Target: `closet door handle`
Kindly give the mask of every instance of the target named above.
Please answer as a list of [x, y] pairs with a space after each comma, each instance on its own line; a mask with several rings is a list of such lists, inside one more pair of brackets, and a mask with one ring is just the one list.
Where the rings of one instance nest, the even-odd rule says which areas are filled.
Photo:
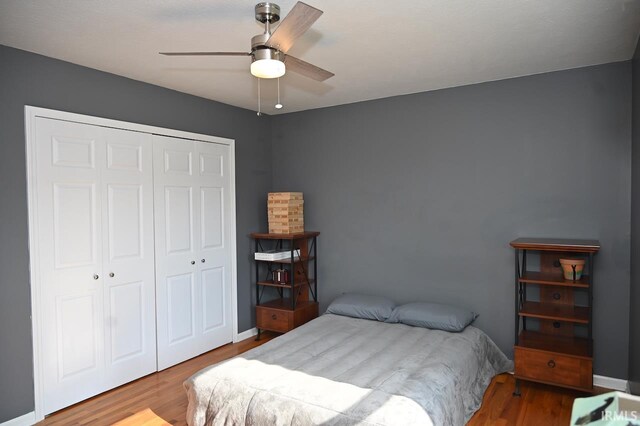
[[109, 275], [109, 277], [113, 278], [115, 275], [113, 272], [110, 272]]
[[191, 261], [191, 265], [195, 265], [196, 262], [193, 260]]
[[98, 274], [94, 274], [93, 277], [94, 280], [98, 280], [99, 279], [99, 275]]
[[203, 259], [205, 258], [201, 259], [201, 263], [205, 263], [205, 259]]

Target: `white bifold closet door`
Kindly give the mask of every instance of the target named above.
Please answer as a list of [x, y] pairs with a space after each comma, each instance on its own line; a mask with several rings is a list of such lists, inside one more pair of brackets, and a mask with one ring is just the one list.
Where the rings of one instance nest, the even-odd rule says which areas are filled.
[[152, 154], [152, 135], [44, 118], [36, 118], [36, 136], [35, 199], [39, 240], [31, 250], [38, 260], [38, 276], [39, 307], [41, 350], [43, 413], [49, 413], [150, 373], [156, 370]]
[[230, 230], [231, 200], [229, 147], [225, 145], [160, 136], [154, 136], [153, 144], [154, 156], [156, 274], [158, 366], [160, 370], [232, 341]]

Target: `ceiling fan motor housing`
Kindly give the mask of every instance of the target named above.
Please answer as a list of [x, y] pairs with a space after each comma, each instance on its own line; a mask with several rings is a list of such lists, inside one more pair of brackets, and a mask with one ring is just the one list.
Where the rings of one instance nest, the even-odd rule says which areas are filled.
[[252, 62], [264, 59], [271, 59], [280, 61], [284, 61], [284, 55], [276, 49], [266, 46], [266, 43], [271, 36], [270, 29], [270, 24], [280, 21], [280, 8], [276, 3], [262, 2], [255, 5], [255, 16], [256, 20], [266, 25], [264, 33], [252, 37], [251, 42], [251, 52]]
[[251, 42], [251, 50], [253, 51], [262, 47], [266, 47], [265, 43], [266, 43], [270, 36], [270, 34], [268, 33], [263, 33], [252, 37]]
[[267, 59], [277, 60], [283, 62], [284, 62], [284, 55], [279, 51], [275, 49], [267, 47], [259, 48], [252, 51], [252, 63], [258, 60]]
[[284, 60], [284, 54], [277, 49], [271, 48], [265, 45], [266, 42], [269, 38], [271, 34], [265, 33], [252, 37], [251, 42], [251, 50], [252, 62], [257, 60], [264, 59], [272, 59], [282, 61]]
[[266, 2], [262, 2], [255, 5], [255, 19], [260, 22], [263, 23], [269, 22], [270, 24], [280, 21], [280, 8], [277, 4], [273, 3]]

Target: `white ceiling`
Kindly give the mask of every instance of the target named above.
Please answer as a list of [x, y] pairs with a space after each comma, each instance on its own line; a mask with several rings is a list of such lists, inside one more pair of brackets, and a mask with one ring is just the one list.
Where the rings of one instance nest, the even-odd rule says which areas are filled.
[[[263, 110], [270, 114], [283, 113], [552, 71], [630, 59], [640, 30], [640, 0], [405, 0], [399, 1], [305, 0], [325, 13], [288, 53], [333, 72], [337, 75], [322, 83], [289, 72], [281, 80], [283, 110], [274, 110], [276, 81], [262, 80]], [[156, 54], [160, 51], [218, 50], [250, 51], [250, 37], [262, 32], [262, 26], [254, 20], [254, 0], [0, 0], [0, 44], [14, 47], [252, 110], [257, 110], [257, 83], [249, 72], [250, 59], [242, 57], [166, 57]], [[276, 0], [285, 16], [296, 0]]]

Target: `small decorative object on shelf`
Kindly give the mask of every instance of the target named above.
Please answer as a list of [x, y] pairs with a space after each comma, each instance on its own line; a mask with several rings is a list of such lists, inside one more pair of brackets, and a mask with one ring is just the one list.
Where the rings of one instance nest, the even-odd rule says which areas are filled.
[[559, 259], [559, 263], [560, 263], [563, 270], [565, 279], [574, 281], [580, 280], [585, 263], [585, 259]]
[[299, 192], [274, 192], [268, 194], [268, 200], [267, 204], [268, 210], [269, 233], [276, 234], [291, 234], [304, 232], [304, 206], [303, 193]]
[[[591, 392], [593, 388], [593, 355], [592, 322], [594, 271], [594, 257], [600, 248], [599, 241], [586, 240], [518, 238], [509, 244], [515, 249], [515, 341], [514, 352], [516, 387], [514, 395], [520, 395], [519, 380], [531, 381]], [[527, 291], [532, 286], [537, 288], [538, 292], [530, 291], [529, 296], [537, 296], [528, 298]], [[584, 300], [583, 306], [576, 304], [575, 300]], [[583, 298], [574, 297], [581, 291]]]
[[[265, 250], [267, 251], [253, 253], [255, 260], [272, 261], [278, 260], [285, 259], [289, 258], [291, 253], [290, 250]], [[300, 250], [294, 250], [294, 257], [298, 258], [300, 254]]]
[[[321, 233], [308, 231], [294, 234], [255, 233], [250, 235], [255, 242], [256, 310], [256, 326], [258, 332], [257, 341], [260, 337], [260, 333], [263, 329], [278, 332], [287, 332], [317, 317], [318, 313], [317, 270], [317, 236]], [[270, 294], [264, 295], [267, 288], [276, 290], [275, 299], [268, 301], [263, 300]], [[271, 241], [276, 243], [276, 250], [265, 250], [262, 243]], [[286, 258], [277, 253], [287, 253]], [[268, 256], [275, 254], [275, 259]]]
[[272, 271], [273, 282], [276, 283], [282, 284], [286, 284], [288, 282], [289, 278], [288, 271], [285, 269], [277, 269]]

